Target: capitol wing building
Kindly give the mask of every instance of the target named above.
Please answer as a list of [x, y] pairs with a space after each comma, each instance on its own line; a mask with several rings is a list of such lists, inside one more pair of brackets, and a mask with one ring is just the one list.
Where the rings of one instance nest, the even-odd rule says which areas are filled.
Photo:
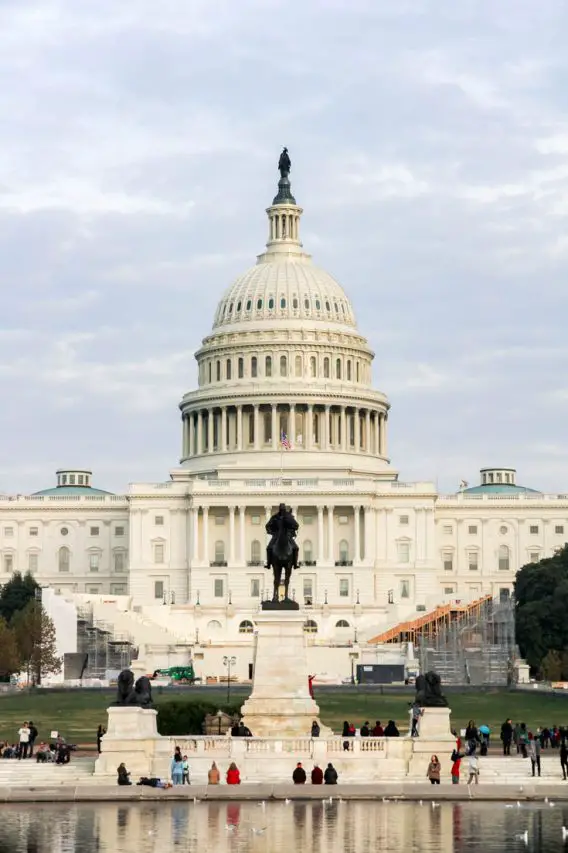
[[[204, 657], [197, 649], [252, 647], [255, 614], [271, 586], [272, 574], [265, 570], [266, 522], [283, 500], [299, 521], [300, 568], [292, 576], [294, 596], [306, 610], [306, 627], [317, 647], [330, 649], [361, 642], [449, 601], [467, 602], [488, 594], [502, 600], [509, 597], [518, 567], [550, 555], [566, 541], [568, 495], [546, 495], [517, 484], [514, 468], [482, 468], [479, 484], [449, 496], [437, 494], [433, 482], [401, 482], [388, 456], [389, 400], [372, 385], [373, 352], [357, 326], [354, 308], [342, 286], [329, 274], [315, 265], [301, 243], [301, 211], [284, 173], [268, 214], [268, 241], [256, 264], [237, 279], [220, 298], [211, 329], [197, 353], [199, 385], [181, 400], [182, 447], [180, 463], [166, 482], [132, 485], [129, 495], [115, 495], [92, 487], [90, 470], [58, 470], [57, 485], [29, 496], [1, 496], [1, 578], [4, 583], [14, 571], [30, 571], [45, 589], [44, 600], [57, 625], [61, 651], [76, 651], [77, 636], [71, 615], [89, 612], [91, 620], [137, 647], [148, 668]], [[245, 678], [251, 654], [244, 651], [238, 664]]]

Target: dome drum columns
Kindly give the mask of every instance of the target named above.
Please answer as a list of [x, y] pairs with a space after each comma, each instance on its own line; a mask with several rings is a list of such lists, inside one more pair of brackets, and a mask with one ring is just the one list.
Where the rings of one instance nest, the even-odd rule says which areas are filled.
[[203, 407], [183, 413], [182, 461], [204, 455], [245, 451], [280, 451], [281, 439], [284, 433], [294, 450], [361, 453], [386, 458], [387, 450], [386, 437], [387, 412], [363, 406], [300, 402], [302, 403], [259, 403]]

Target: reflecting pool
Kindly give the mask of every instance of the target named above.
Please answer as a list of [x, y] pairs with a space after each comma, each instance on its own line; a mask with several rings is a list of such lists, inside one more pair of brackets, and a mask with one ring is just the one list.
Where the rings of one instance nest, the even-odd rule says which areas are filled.
[[204, 853], [298, 853], [363, 853], [387, 850], [391, 853], [418, 851], [457, 853], [464, 851], [532, 851], [556, 853], [568, 849], [568, 839], [563, 839], [563, 826], [568, 827], [568, 804], [523, 804], [519, 807], [471, 802], [439, 805], [384, 802], [302, 802], [257, 804], [246, 802], [175, 803], [159, 801], [147, 803], [65, 806], [34, 804], [27, 806], [0, 806], [0, 853], [160, 853], [174, 849]]

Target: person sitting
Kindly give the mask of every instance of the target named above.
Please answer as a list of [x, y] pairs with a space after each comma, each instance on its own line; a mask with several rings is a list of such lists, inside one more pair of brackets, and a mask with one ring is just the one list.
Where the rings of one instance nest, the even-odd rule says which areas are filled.
[[229, 766], [226, 776], [226, 780], [228, 785], [241, 784], [240, 773], [234, 761]]
[[323, 782], [324, 776], [323, 772], [319, 766], [315, 764], [311, 772], [311, 785], [321, 785]]
[[328, 763], [327, 767], [324, 774], [324, 781], [326, 785], [333, 785], [337, 784], [338, 780], [338, 774], [332, 763]]
[[377, 720], [375, 725], [372, 731], [372, 736], [375, 737], [383, 737], [384, 735], [384, 730], [381, 724], [381, 721]]
[[60, 765], [66, 764], [70, 762], [70, 751], [67, 745], [63, 742], [59, 742], [56, 746], [55, 757], [55, 764]]
[[367, 721], [361, 726], [360, 731], [360, 736], [363, 737], [369, 737], [370, 733], [369, 722]]
[[208, 772], [208, 785], [216, 785], [220, 784], [220, 773], [215, 762], [213, 760], [211, 767]]
[[51, 751], [48, 745], [43, 742], [41, 742], [38, 747], [36, 753], [36, 763], [46, 763], [50, 761], [53, 761], [54, 755]]
[[128, 786], [132, 784], [130, 778], [130, 774], [127, 769], [124, 763], [120, 763], [117, 769], [117, 784], [120, 786]]
[[398, 728], [393, 720], [389, 720], [389, 721], [384, 731], [384, 737], [399, 737], [400, 735]]
[[305, 784], [307, 778], [306, 773], [302, 765], [299, 761], [296, 767], [293, 772], [292, 777], [294, 784]]

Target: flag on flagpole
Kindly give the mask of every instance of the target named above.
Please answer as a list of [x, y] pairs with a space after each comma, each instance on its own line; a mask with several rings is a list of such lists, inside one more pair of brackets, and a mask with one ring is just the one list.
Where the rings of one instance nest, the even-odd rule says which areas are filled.
[[286, 433], [282, 430], [280, 443], [282, 448], [287, 450], [291, 450], [292, 448], [291, 444], [288, 438]]

